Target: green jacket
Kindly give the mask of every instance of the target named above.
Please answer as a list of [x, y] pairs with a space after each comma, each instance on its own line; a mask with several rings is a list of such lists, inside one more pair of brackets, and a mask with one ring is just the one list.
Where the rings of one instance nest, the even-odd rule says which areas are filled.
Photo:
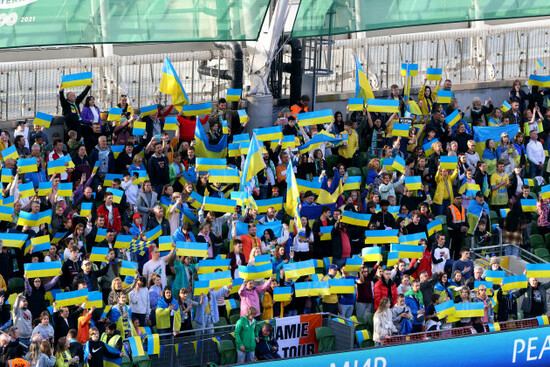
[[[185, 270], [185, 266], [177, 258], [174, 262], [175, 273], [176, 273], [172, 289], [173, 289], [173, 294], [179, 295], [179, 289], [184, 288], [188, 288], [192, 283], [192, 279], [189, 279]], [[194, 274], [197, 266], [196, 264], [190, 264], [189, 267], [191, 274]]]
[[244, 345], [246, 352], [254, 352], [256, 347], [255, 334], [256, 336], [256, 319], [251, 324], [247, 317], [243, 316], [237, 321], [235, 329], [235, 335], [237, 350], [240, 350], [240, 347]]

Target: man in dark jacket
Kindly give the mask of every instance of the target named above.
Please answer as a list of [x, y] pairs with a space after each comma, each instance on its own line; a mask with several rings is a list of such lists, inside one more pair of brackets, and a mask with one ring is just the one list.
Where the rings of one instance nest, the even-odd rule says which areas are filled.
[[344, 223], [340, 223], [341, 217], [341, 212], [338, 210], [334, 210], [334, 220], [336, 221], [333, 228], [331, 232], [332, 240], [332, 250], [333, 264], [337, 265], [339, 269], [344, 266], [347, 260], [347, 258], [351, 257], [351, 245], [348, 226]]
[[419, 272], [420, 284], [420, 291], [422, 292], [424, 303], [424, 305], [426, 308], [431, 301], [432, 295], [434, 291], [434, 287], [438, 280], [438, 276], [444, 272], [441, 270], [434, 274], [430, 277], [428, 277], [428, 273], [425, 271]]
[[71, 329], [77, 329], [78, 325], [78, 318], [84, 309], [81, 307], [72, 306], [71, 308], [67, 307], [62, 307], [58, 310], [54, 301], [54, 310], [53, 314], [54, 328], [54, 337], [56, 341], [60, 339], [59, 338], [67, 336]]
[[267, 322], [258, 332], [258, 340], [259, 340], [256, 344], [256, 355], [258, 359], [263, 360], [274, 359], [278, 359], [282, 357], [278, 353], [279, 347], [277, 342], [273, 334], [273, 326]]
[[[162, 134], [161, 133], [164, 128], [164, 122], [158, 118], [158, 113], [155, 113], [142, 118], [146, 125], [146, 134], [145, 143], [148, 144], [154, 136]], [[161, 139], [156, 139], [159, 140]]]
[[79, 259], [80, 255], [80, 251], [78, 246], [73, 246], [70, 250], [70, 258], [65, 260], [62, 267], [62, 274], [60, 278], [60, 283], [61, 287], [68, 291], [69, 291], [73, 281], [76, 276], [80, 271], [83, 263]]
[[77, 97], [74, 92], [68, 92], [66, 98], [64, 93], [64, 89], [61, 85], [59, 94], [60, 96], [60, 102], [65, 122], [66, 131], [73, 130], [77, 132], [77, 141], [81, 138], [82, 134], [81, 125], [81, 116], [80, 105], [90, 90], [92, 86], [87, 86], [81, 94]]
[[153, 210], [154, 212], [154, 217], [149, 220], [147, 224], [146, 230], [149, 231], [159, 226], [160, 224], [162, 231], [161, 236], [170, 236], [171, 234], [170, 225], [168, 221], [164, 216], [163, 208], [159, 205], [156, 205]]
[[521, 307], [524, 313], [524, 318], [531, 318], [548, 314], [547, 295], [547, 290], [550, 289], [550, 282], [544, 283], [540, 283], [537, 278], [529, 278], [528, 287], [518, 291], [518, 298], [525, 294]]
[[98, 291], [98, 278], [106, 274], [109, 270], [110, 262], [114, 260], [115, 256], [115, 252], [109, 252], [109, 254], [107, 257], [108, 263], [101, 269], [96, 271], [92, 269], [92, 264], [89, 260], [84, 260], [82, 266], [82, 271], [74, 278], [73, 283], [73, 289], [77, 289], [79, 284], [86, 283], [89, 291]]
[[388, 200], [380, 200], [380, 207], [381, 211], [372, 215], [371, 222], [376, 223], [377, 229], [380, 230], [385, 230], [387, 227], [394, 228], [396, 227], [396, 222], [393, 214], [389, 213], [389, 204], [390, 204]]
[[149, 158], [148, 167], [147, 171], [148, 171], [150, 180], [153, 187], [156, 192], [160, 195], [164, 186], [169, 183], [170, 179], [169, 174], [169, 162], [167, 157], [162, 153], [163, 147], [161, 142], [156, 142], [154, 146], [155, 153]]
[[331, 211], [329, 207], [323, 206], [321, 214], [319, 218], [315, 220], [312, 227], [312, 231], [314, 236], [314, 244], [313, 246], [314, 258], [321, 259], [331, 256], [331, 240], [321, 240], [323, 233], [321, 233], [321, 227], [332, 226], [334, 223], [334, 221], [330, 219]]

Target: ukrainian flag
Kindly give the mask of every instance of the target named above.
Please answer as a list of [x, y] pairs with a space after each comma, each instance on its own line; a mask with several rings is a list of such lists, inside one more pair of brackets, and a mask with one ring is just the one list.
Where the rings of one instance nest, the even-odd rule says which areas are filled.
[[88, 298], [86, 302], [86, 306], [90, 308], [94, 306], [99, 309], [104, 307], [102, 295], [103, 294], [99, 291], [89, 291], [88, 294]]
[[208, 181], [212, 183], [240, 183], [240, 171], [236, 169], [208, 169], [209, 175]]
[[308, 261], [303, 261], [292, 263], [287, 263], [283, 264], [283, 268], [285, 273], [285, 277], [290, 278], [299, 278], [299, 277], [315, 273], [315, 264], [313, 260], [306, 260]]
[[302, 297], [313, 296], [315, 297], [319, 295], [325, 296], [329, 296], [331, 294], [330, 289], [330, 284], [326, 281], [313, 281], [309, 282], [301, 282], [295, 283], [295, 297]]
[[115, 158], [116, 159], [117, 159], [121, 152], [124, 150], [125, 146], [123, 145], [113, 145], [111, 146], [110, 147], [111, 151], [112, 151]]
[[[20, 214], [17, 223], [17, 225], [34, 227], [39, 225], [38, 222], [38, 216], [37, 214], [33, 214], [29, 212], [24, 211], [20, 211]], [[32, 181], [30, 184], [32, 185]]]
[[249, 142], [250, 140], [250, 138], [248, 134], [246, 133], [242, 134], [236, 135], [233, 136], [233, 142], [236, 143]]
[[212, 145], [208, 143], [208, 138], [203, 128], [201, 123], [195, 123], [195, 148], [197, 157], [212, 158], [225, 158], [227, 155], [227, 135], [224, 134], [220, 140], [216, 145]]
[[511, 108], [510, 104], [505, 100], [506, 101], [503, 101], [501, 108], [500, 108], [502, 112], [506, 112], [510, 110]]
[[381, 247], [374, 246], [372, 247], [365, 247], [362, 249], [362, 253], [363, 261], [368, 262], [375, 262], [382, 261]]
[[456, 156], [441, 156], [440, 159], [440, 164], [442, 169], [446, 169], [451, 170], [457, 169], [458, 161], [458, 157]]
[[458, 109], [449, 115], [445, 117], [445, 122], [451, 127], [453, 127], [456, 123], [460, 121], [462, 116], [461, 115], [459, 112], [459, 110]]
[[395, 136], [399, 136], [407, 138], [409, 137], [409, 132], [411, 125], [407, 123], [394, 123], [393, 126], [392, 134], [395, 138]]
[[[48, 175], [65, 173], [68, 167], [69, 168], [73, 168], [74, 164], [71, 159], [71, 155], [66, 155], [62, 157], [52, 161], [49, 161], [47, 165], [48, 169]], [[70, 163], [67, 167], [66, 163]]]
[[227, 120], [221, 120], [222, 128], [222, 133], [224, 134], [228, 134], [229, 132], [229, 128]]
[[438, 139], [434, 138], [432, 141], [427, 143], [423, 145], [423, 149], [425, 152], [426, 156], [430, 157], [429, 156], [434, 153], [433, 152], [431, 148], [434, 143], [439, 141]]
[[367, 111], [371, 112], [394, 113], [399, 113], [399, 100], [374, 99], [367, 99]]
[[244, 188], [256, 174], [266, 168], [266, 167], [260, 148], [257, 138], [256, 134], [254, 133], [252, 138], [246, 158], [240, 184], [240, 189], [243, 190]]
[[259, 141], [266, 141], [279, 140], [284, 137], [283, 136], [282, 130], [282, 126], [275, 126], [271, 127], [267, 127], [254, 129], [253, 131]]
[[518, 289], [527, 288], [527, 276], [525, 275], [517, 275], [515, 276], [510, 276], [503, 278], [502, 283], [503, 283], [502, 290], [505, 291], [509, 291], [514, 289]]
[[329, 123], [333, 121], [333, 116], [332, 109], [328, 109], [324, 110], [311, 112], [301, 113], [297, 115], [298, 122], [300, 127], [303, 127], [313, 125]]
[[428, 223], [427, 226], [427, 230], [428, 236], [430, 236], [438, 232], [443, 230], [441, 218], [438, 218]]
[[[151, 115], [157, 112], [158, 112], [158, 106], [157, 104], [153, 104], [155, 105], [145, 106], [140, 109], [140, 115], [142, 118], [146, 116]], [[121, 112], [122, 114], [122, 111]]]
[[290, 287], [276, 287], [274, 288], [273, 289], [273, 300], [277, 302], [286, 302], [290, 301], [292, 294], [292, 288]]
[[[329, 279], [328, 281], [330, 289], [330, 294], [355, 294], [356, 291], [355, 286], [355, 279], [341, 279]], [[346, 266], [347, 269], [347, 263]]]
[[343, 185], [343, 189], [344, 191], [353, 190], [359, 190], [360, 188], [362, 177], [360, 176], [349, 176]]
[[371, 214], [365, 214], [348, 211], [344, 211], [341, 218], [340, 222], [358, 226], [367, 227], [368, 227], [371, 218]]
[[82, 290], [77, 290], [69, 292], [58, 292], [55, 296], [56, 307], [64, 307], [79, 304], [85, 303], [87, 299], [88, 295], [88, 289], [80, 289]]
[[399, 254], [399, 258], [421, 259], [423, 255], [423, 246], [417, 245], [394, 244], [391, 244], [390, 249], [391, 252], [396, 252]]
[[162, 76], [159, 88], [159, 92], [171, 95], [172, 99], [172, 104], [179, 111], [181, 111], [182, 106], [189, 104], [189, 100], [181, 82], [172, 64], [167, 57], [165, 57]]
[[538, 263], [540, 264], [527, 264], [526, 267], [526, 276], [529, 278], [550, 278], [550, 264]]
[[237, 204], [236, 200], [211, 197], [204, 197], [203, 206], [204, 204], [204, 210], [208, 211], [212, 211], [226, 213], [234, 211]]
[[36, 125], [40, 126], [44, 126], [48, 129], [50, 127], [53, 116], [51, 115], [40, 112], [37, 112], [33, 123]]
[[58, 186], [57, 193], [58, 197], [71, 197], [71, 196], [73, 192], [73, 186], [71, 182], [67, 182], [69, 183], [59, 183]]
[[204, 200], [204, 197], [194, 191], [190, 194], [188, 201], [188, 205], [189, 205], [195, 209], [199, 209], [201, 207]]
[[487, 325], [489, 329], [490, 332], [494, 332], [499, 331], [501, 330], [500, 325], [497, 321], [496, 323], [488, 323]]
[[52, 210], [50, 209], [43, 212], [38, 213], [38, 225], [45, 224], [50, 224], [52, 219]]
[[422, 188], [422, 183], [421, 176], [408, 176], [410, 177], [405, 177], [405, 186], [406, 186], [408, 190], [421, 190]]
[[465, 195], [469, 197], [471, 196], [475, 196], [476, 193], [481, 190], [478, 184], [473, 184], [465, 182], [460, 188], [459, 191], [460, 194], [467, 194]]
[[105, 247], [101, 247], [93, 246], [92, 249], [90, 257], [90, 261], [95, 262], [105, 262], [106, 260], [107, 255], [108, 257], [109, 248]]
[[427, 73], [426, 78], [431, 81], [437, 81], [441, 80], [442, 76], [442, 68], [427, 68]]
[[109, 109], [109, 113], [107, 119], [109, 121], [120, 121], [121, 117], [122, 117], [123, 109], [121, 108], [116, 107], [112, 107]]
[[199, 257], [203, 258], [208, 256], [208, 243], [184, 242], [180, 241], [176, 242], [177, 250], [177, 256], [186, 256]]
[[207, 259], [203, 260], [199, 260], [197, 268], [197, 274], [213, 273], [216, 269], [220, 269], [223, 271], [229, 270], [231, 259]]
[[364, 105], [364, 98], [350, 98], [348, 101], [348, 111], [363, 111]]
[[136, 262], [130, 261], [122, 260], [120, 269], [120, 275], [128, 276], [135, 277], [138, 270], [138, 265]]
[[546, 185], [541, 187], [540, 196], [544, 199], [550, 199], [550, 185]]
[[147, 338], [148, 343], [147, 348], [148, 355], [160, 355], [161, 349], [160, 343], [159, 334], [149, 334]]
[[[173, 242], [171, 236], [167, 235], [165, 236], [160, 236], [158, 239], [158, 247], [161, 252], [167, 251], [171, 251]], [[132, 243], [131, 247], [133, 245]]]
[[356, 334], [356, 338], [359, 346], [360, 348], [363, 342], [364, 341], [371, 340], [372, 338], [368, 330], [359, 330], [355, 332]]
[[[23, 233], [0, 233], [0, 241], [2, 242], [2, 246], [6, 247], [21, 248], [26, 241], [27, 241], [28, 235]], [[20, 212], [23, 213], [23, 211]]]
[[247, 122], [249, 118], [248, 117], [246, 110], [237, 110], [239, 118], [241, 124], [243, 124]]
[[2, 168], [1, 173], [1, 179], [0, 181], [3, 183], [10, 183], [14, 179], [13, 177], [12, 170], [7, 168]]
[[365, 235], [366, 235], [365, 244], [386, 244], [397, 243], [399, 242], [398, 237], [398, 230], [366, 230]]
[[38, 189], [37, 196], [42, 197], [51, 194], [53, 187], [53, 182], [51, 181], [47, 181], [49, 182], [40, 182], [38, 186]]
[[109, 192], [113, 194], [113, 202], [117, 204], [120, 204], [122, 199], [123, 194], [124, 196], [124, 191], [122, 190], [112, 188], [108, 187], [110, 188], [107, 188], [106, 192]]
[[53, 237], [51, 241], [51, 243], [56, 244], [69, 233], [67, 232], [57, 232]]
[[146, 128], [146, 123], [142, 121], [134, 121], [132, 130], [132, 134], [135, 136], [141, 136], [145, 134]]
[[105, 228], [98, 228], [96, 233], [95, 242], [99, 242], [103, 241], [106, 237], [107, 229]]
[[275, 210], [282, 210], [283, 206], [283, 197], [275, 197], [270, 199], [256, 200], [256, 204], [258, 208], [258, 213], [266, 213], [268, 208], [271, 207]]
[[452, 316], [455, 315], [455, 304], [452, 300], [447, 301], [434, 306], [437, 313], [438, 318], [442, 319], [448, 316]]
[[362, 97], [366, 99], [373, 99], [374, 97], [370, 84], [369, 84], [367, 76], [362, 67], [357, 56], [355, 54], [356, 70], [356, 90], [355, 97]]
[[345, 270], [350, 271], [359, 271], [364, 262], [362, 257], [358, 255], [354, 255], [353, 257], [347, 259], [345, 266]]
[[287, 187], [285, 209], [286, 213], [292, 218], [297, 229], [300, 230], [302, 229], [299, 210], [300, 196], [297, 181], [295, 177], [291, 160], [290, 160], [287, 167], [287, 177], [286, 175]]
[[62, 75], [62, 88], [70, 88], [83, 86], [87, 86], [92, 84], [92, 72], [85, 72], [81, 73], [66, 75]]
[[536, 63], [536, 67], [539, 68], [544, 68], [544, 64], [543, 63], [540, 59], [541, 58], [537, 58]]
[[535, 182], [534, 179], [523, 179], [523, 183], [526, 185], [531, 186], [529, 187], [533, 187], [535, 186]]
[[209, 288], [220, 288], [226, 286], [230, 284], [232, 279], [230, 271], [221, 271], [223, 272], [218, 272], [199, 275], [199, 281], [209, 281]]
[[51, 277], [55, 276], [60, 275], [61, 270], [62, 266], [61, 261], [54, 261], [52, 262], [30, 263], [24, 264], [24, 268], [25, 274], [28, 278], [47, 277]]
[[228, 146], [228, 156], [231, 157], [236, 157], [241, 155], [240, 148], [240, 143], [229, 143]]
[[4, 159], [4, 160], [9, 159], [18, 159], [19, 157], [15, 145], [13, 145], [9, 147], [0, 152], [0, 153]]
[[238, 102], [241, 98], [242, 93], [242, 89], [228, 89], [230, 88], [227, 89], [226, 100], [228, 102]]
[[189, 105], [183, 106], [181, 109], [183, 116], [196, 116], [210, 114], [212, 109], [212, 103], [210, 102], [205, 102], [207, 103]]
[[163, 130], [168, 131], [174, 131], [178, 130], [178, 122], [176, 117], [174, 116], [170, 116], [165, 118], [165, 123], [163, 129]]
[[155, 240], [156, 239], [161, 236], [162, 232], [162, 225], [159, 224], [158, 226], [145, 233], [145, 236], [146, 240], [150, 242]]
[[470, 303], [458, 303], [454, 305], [455, 309], [455, 316], [460, 318], [483, 317], [484, 315], [484, 302], [472, 302]]
[[86, 217], [90, 215], [92, 210], [93, 204], [92, 202], [82, 202], [81, 205], [80, 216], [82, 217]]
[[197, 157], [196, 160], [196, 169], [200, 172], [204, 172], [208, 171], [212, 169], [226, 169], [227, 167], [227, 161], [226, 159], [222, 159], [206, 158]]
[[393, 158], [392, 168], [404, 174], [405, 172], [405, 167], [406, 163], [404, 159], [401, 156], [397, 155]]
[[451, 102], [452, 95], [452, 91], [448, 91], [440, 89], [437, 93], [436, 102], [439, 103], [443, 104], [447, 104]]
[[139, 336], [133, 336], [128, 338], [128, 340], [131, 352], [133, 358], [145, 356], [145, 352], [142, 343], [141, 337]]
[[550, 87], [550, 75], [548, 76], [542, 76], [534, 74], [530, 74], [528, 82], [528, 85], [533, 86], [538, 86], [544, 88]]
[[333, 226], [322, 226], [321, 228], [320, 226], [320, 231], [322, 234], [322, 236], [320, 238], [321, 241], [327, 241], [332, 239], [331, 232], [333, 228]]
[[[126, 248], [126, 249], [130, 247], [133, 240], [133, 236], [131, 235], [126, 235], [118, 234], [116, 238], [116, 242], [115, 243], [114, 248]], [[157, 226], [154, 230], [159, 228], [159, 226]], [[146, 235], [149, 233], [148, 231]]]
[[239, 276], [246, 280], [253, 280], [269, 278], [273, 275], [273, 267], [271, 263], [267, 263], [262, 265], [248, 266], [239, 265]]
[[5, 206], [0, 206], [0, 220], [10, 222], [13, 220], [14, 208]]
[[537, 199], [521, 199], [521, 205], [523, 212], [527, 213], [528, 212], [534, 212], [536, 211]]
[[210, 287], [210, 282], [206, 280], [207, 281], [203, 281], [199, 280], [193, 282], [194, 293], [194, 296], [201, 296], [202, 294], [207, 295], [209, 291]]
[[34, 196], [35, 194], [35, 192], [34, 187], [32, 182], [27, 182], [29, 183], [20, 184], [18, 185], [18, 189], [19, 193], [21, 196], [21, 198], [25, 198]]
[[[293, 135], [285, 135], [287, 136], [283, 136], [283, 139], [281, 143], [281, 149], [291, 148], [295, 148], [296, 146], [296, 137]], [[275, 149], [279, 144], [279, 140], [275, 140], [271, 142], [271, 149]]]
[[417, 76], [418, 72], [418, 64], [402, 63], [401, 66], [401, 76]]
[[404, 245], [418, 245], [419, 241], [423, 239], [426, 239], [426, 233], [424, 232], [421, 232], [413, 234], [404, 236], [400, 236], [399, 239], [399, 244]]

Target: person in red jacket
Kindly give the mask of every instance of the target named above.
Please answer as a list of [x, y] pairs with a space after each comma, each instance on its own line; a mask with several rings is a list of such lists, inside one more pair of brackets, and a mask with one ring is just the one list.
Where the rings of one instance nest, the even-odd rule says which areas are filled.
[[419, 275], [422, 271], [426, 271], [428, 273], [428, 277], [432, 277], [432, 258], [431, 251], [429, 248], [428, 243], [426, 239], [419, 240], [419, 245], [423, 245], [423, 255], [421, 259], [412, 259], [410, 265], [410, 269], [414, 268], [416, 263], [419, 262], [414, 273], [411, 274], [411, 278], [418, 279]]
[[379, 281], [375, 283], [374, 288], [374, 309], [377, 310], [381, 300], [387, 297], [392, 308], [397, 302], [397, 288], [395, 284], [391, 278], [391, 268], [386, 268], [383, 273], [383, 277]]
[[97, 215], [104, 218], [107, 229], [113, 229], [115, 232], [120, 233], [122, 227], [121, 222], [121, 216], [117, 208], [113, 204], [113, 194], [110, 192], [106, 192], [104, 196], [105, 202], [104, 204], [100, 206], [97, 210]]

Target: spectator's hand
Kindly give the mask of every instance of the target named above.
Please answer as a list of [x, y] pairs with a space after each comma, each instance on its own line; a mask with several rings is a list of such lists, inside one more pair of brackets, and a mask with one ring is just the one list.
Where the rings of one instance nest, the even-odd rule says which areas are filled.
[[257, 344], [259, 342], [259, 338], [256, 337], [255, 340]]
[[463, 271], [465, 273], [469, 272], [471, 269], [471, 267], [465, 267]]
[[240, 350], [244, 352], [245, 352], [245, 348], [244, 345], [240, 347]]

